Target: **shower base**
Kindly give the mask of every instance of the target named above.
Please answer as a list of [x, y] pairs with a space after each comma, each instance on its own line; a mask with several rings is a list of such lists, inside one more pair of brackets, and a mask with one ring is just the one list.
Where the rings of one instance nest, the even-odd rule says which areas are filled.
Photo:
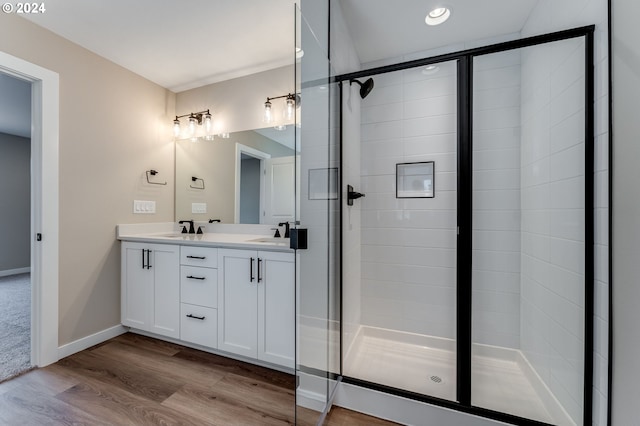
[[[345, 358], [343, 365], [343, 375], [350, 377], [439, 398], [456, 401], [456, 360], [454, 340], [401, 332], [379, 328], [361, 326]], [[537, 375], [520, 351], [511, 349], [474, 344], [472, 362], [472, 405], [553, 424], [572, 426], [576, 425]]]

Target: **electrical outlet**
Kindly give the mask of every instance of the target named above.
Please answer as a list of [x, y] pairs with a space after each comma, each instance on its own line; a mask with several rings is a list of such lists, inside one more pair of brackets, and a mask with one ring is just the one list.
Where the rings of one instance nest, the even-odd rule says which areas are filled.
[[196, 213], [203, 214], [207, 213], [207, 204], [205, 203], [192, 203], [192, 213]]
[[156, 214], [156, 201], [148, 201], [134, 200], [133, 207], [133, 214]]

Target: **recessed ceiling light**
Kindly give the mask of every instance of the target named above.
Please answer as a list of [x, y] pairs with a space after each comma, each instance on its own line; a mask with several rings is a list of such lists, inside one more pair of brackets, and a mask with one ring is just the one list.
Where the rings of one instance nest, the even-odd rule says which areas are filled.
[[439, 71], [439, 67], [435, 65], [429, 65], [424, 68], [423, 67], [422, 74], [425, 75], [431, 75], [436, 73]]
[[435, 8], [428, 13], [425, 19], [425, 23], [432, 26], [441, 24], [449, 18], [451, 14], [451, 9], [444, 7]]

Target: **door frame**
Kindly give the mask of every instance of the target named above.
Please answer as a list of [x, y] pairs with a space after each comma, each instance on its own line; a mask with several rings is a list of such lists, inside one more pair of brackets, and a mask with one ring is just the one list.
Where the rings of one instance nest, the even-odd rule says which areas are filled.
[[[0, 72], [31, 83], [31, 178], [31, 284], [31, 365], [42, 367], [58, 361], [58, 319], [59, 254], [59, 77], [57, 73], [0, 51]], [[41, 235], [41, 241], [36, 241], [36, 235]]]
[[257, 159], [260, 160], [260, 223], [263, 223], [264, 202], [265, 182], [265, 167], [264, 160], [272, 158], [270, 154], [258, 150], [236, 142], [235, 151], [235, 192], [234, 223], [240, 223], [240, 203], [241, 167], [242, 155], [244, 154]]
[[[406, 69], [457, 60], [458, 118], [457, 126], [458, 170], [458, 217], [457, 262], [456, 309], [457, 313], [456, 338], [456, 402], [399, 389], [346, 376], [342, 377], [343, 382], [495, 420], [513, 424], [540, 425], [544, 423], [472, 405], [471, 401], [472, 313], [471, 261], [472, 255], [472, 203], [473, 83], [473, 58], [480, 56], [575, 38], [583, 37], [585, 41], [585, 240], [584, 258], [585, 262], [585, 303], [583, 425], [591, 425], [593, 416], [594, 355], [594, 207], [594, 103], [594, 62], [595, 24], [495, 44], [431, 57], [393, 64], [336, 76], [332, 80], [338, 83]], [[341, 211], [344, 204], [341, 199]]]

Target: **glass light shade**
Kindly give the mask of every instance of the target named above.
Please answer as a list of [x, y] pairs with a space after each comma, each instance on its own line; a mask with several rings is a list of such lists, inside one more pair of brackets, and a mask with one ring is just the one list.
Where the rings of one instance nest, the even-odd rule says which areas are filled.
[[190, 116], [188, 120], [188, 127], [189, 135], [193, 137], [195, 135], [196, 131], [197, 120], [194, 116]]
[[177, 119], [173, 121], [173, 133], [176, 138], [180, 136], [181, 132], [180, 121]]
[[293, 120], [295, 113], [295, 100], [292, 98], [287, 97], [289, 98], [286, 99], [285, 118], [287, 120]]
[[272, 122], [273, 118], [272, 113], [272, 105], [270, 101], [266, 101], [264, 105], [264, 115], [263, 120], [266, 124]]
[[205, 131], [206, 136], [207, 135], [211, 134], [212, 128], [212, 118], [211, 114], [207, 113], [203, 115], [203, 123]]

